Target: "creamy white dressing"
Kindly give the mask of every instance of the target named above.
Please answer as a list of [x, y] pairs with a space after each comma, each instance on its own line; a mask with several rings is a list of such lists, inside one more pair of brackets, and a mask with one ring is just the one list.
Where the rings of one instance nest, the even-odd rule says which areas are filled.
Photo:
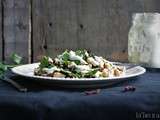
[[100, 63], [104, 60], [103, 59], [102, 57], [94, 56], [96, 61], [99, 63]]
[[92, 69], [87, 65], [77, 65], [76, 68], [76, 70], [81, 71], [88, 71]]
[[86, 64], [88, 63], [84, 60], [83, 59], [83, 58], [75, 54], [75, 52], [71, 51], [70, 50], [69, 55], [70, 60], [78, 60], [82, 63], [80, 64]]
[[53, 63], [52, 57], [51, 59], [49, 56], [48, 61], [52, 63]]
[[89, 70], [85, 70], [80, 72], [83, 74], [85, 74], [89, 72]]
[[94, 66], [99, 66], [100, 65], [98, 61], [97, 63], [96, 59], [95, 61], [93, 57], [89, 57], [88, 60], [89, 64], [90, 63]]
[[89, 56], [88, 52], [85, 52], [85, 56], [88, 57], [89, 57]]
[[75, 68], [77, 65], [73, 62], [72, 62], [67, 66], [70, 68]]
[[60, 61], [60, 59], [56, 58], [54, 60], [57, 65]]
[[55, 66], [51, 68], [43, 68], [42, 70], [46, 72], [48, 74], [50, 74], [54, 72], [55, 71], [60, 71], [60, 69]]

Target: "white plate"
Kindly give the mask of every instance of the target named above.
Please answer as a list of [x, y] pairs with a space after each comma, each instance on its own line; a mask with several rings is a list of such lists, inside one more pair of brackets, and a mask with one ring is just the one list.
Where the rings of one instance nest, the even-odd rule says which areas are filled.
[[[130, 78], [138, 76], [146, 72], [145, 68], [144, 68], [140, 66], [136, 66], [129, 69], [126, 69], [126, 71], [125, 75], [117, 77], [99, 78], [57, 78], [51, 77], [35, 76], [34, 74], [34, 70], [37, 66], [38, 68], [39, 63], [32, 63], [34, 64], [29, 64], [23, 65], [16, 67], [12, 68], [12, 72], [16, 74], [24, 77], [29, 78], [33, 80], [41, 82], [41, 83], [50, 85], [63, 87], [76, 88], [87, 88], [98, 87], [102, 87], [111, 85], [115, 83], [118, 83], [125, 80], [129, 80], [127, 79]], [[127, 67], [129, 65], [123, 64], [121, 65], [123, 65]]]

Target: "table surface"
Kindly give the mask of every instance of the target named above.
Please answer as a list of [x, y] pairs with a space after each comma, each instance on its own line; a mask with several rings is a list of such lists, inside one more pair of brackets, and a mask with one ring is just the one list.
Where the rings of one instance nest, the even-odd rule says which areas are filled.
[[[85, 95], [84, 90], [56, 89], [47, 87], [26, 79], [16, 76], [11, 73], [7, 73], [8, 77], [16, 78], [17, 81], [29, 88], [29, 92], [23, 93], [18, 91], [13, 87], [9, 84], [1, 80], [0, 81], [0, 120], [9, 120], [13, 119], [18, 120], [73, 120], [71, 119], [78, 120], [90, 120], [88, 119], [97, 120], [104, 120], [121, 119], [134, 120], [138, 117], [146, 117], [150, 118], [157, 117], [160, 119], [160, 74], [159, 70], [150, 70], [146, 72], [146, 73], [139, 77], [134, 79], [130, 79], [126, 82], [110, 87], [101, 89], [100, 94], [89, 95]], [[122, 91], [126, 85], [132, 85], [136, 87], [136, 89], [134, 92], [128, 91], [130, 92], [122, 92]], [[151, 114], [156, 114], [152, 117]]]

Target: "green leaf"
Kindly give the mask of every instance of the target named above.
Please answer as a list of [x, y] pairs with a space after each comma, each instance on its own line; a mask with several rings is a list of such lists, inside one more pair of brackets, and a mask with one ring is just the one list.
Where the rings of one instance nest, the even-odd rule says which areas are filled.
[[66, 76], [76, 78], [81, 78], [82, 76], [82, 74], [80, 72], [76, 71], [71, 71], [63, 69], [60, 71], [66, 75]]
[[81, 49], [83, 50], [78, 50], [74, 53], [76, 53], [76, 55], [81, 56], [85, 61], [87, 58], [87, 57], [85, 53], [88, 51]]
[[0, 79], [4, 74], [6, 72], [8, 68], [8, 67], [2, 63], [0, 63]]
[[0, 71], [6, 71], [7, 70], [7, 66], [1, 63], [0, 64]]
[[83, 57], [84, 56], [86, 51], [84, 50], [78, 50], [74, 53], [77, 53], [75, 54]]
[[11, 60], [16, 64], [20, 64], [22, 60], [22, 57], [21, 57], [15, 53], [14, 52], [11, 56]]
[[11, 67], [14, 67], [20, 64], [22, 59], [22, 57], [21, 57], [15, 53], [13, 53], [10, 57], [10, 59], [17, 65], [7, 65], [1, 62], [0, 63], [0, 78], [2, 78], [7, 70]]
[[72, 62], [70, 61], [65, 60], [64, 62], [63, 60], [63, 64], [66, 66], [67, 66]]
[[71, 75], [76, 78], [81, 78], [82, 76], [83, 75], [79, 72], [75, 72], [77, 73], [72, 73]]
[[43, 56], [40, 62], [39, 68], [40, 66], [41, 70], [43, 68], [49, 68], [53, 67], [53, 63], [52, 65], [49, 61], [49, 57], [45, 56]]
[[80, 60], [74, 60], [74, 62], [78, 65], [82, 64], [81, 63]]
[[68, 61], [69, 59], [69, 54], [67, 50], [64, 52], [63, 51], [62, 58], [64, 61]]
[[94, 77], [94, 76], [98, 70], [97, 69], [93, 69], [95, 70], [92, 70], [85, 74], [84, 77]]
[[82, 74], [80, 73], [75, 73], [75, 76], [79, 78], [82, 78]]

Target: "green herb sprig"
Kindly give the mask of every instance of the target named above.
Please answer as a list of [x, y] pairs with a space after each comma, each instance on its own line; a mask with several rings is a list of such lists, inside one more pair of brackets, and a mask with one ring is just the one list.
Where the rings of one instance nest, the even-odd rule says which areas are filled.
[[2, 78], [7, 70], [10, 68], [14, 67], [20, 64], [22, 60], [22, 57], [15, 53], [13, 53], [13, 55], [12, 53], [10, 57], [11, 61], [15, 64], [10, 65], [3, 63], [5, 62], [0, 62], [0, 78]]

